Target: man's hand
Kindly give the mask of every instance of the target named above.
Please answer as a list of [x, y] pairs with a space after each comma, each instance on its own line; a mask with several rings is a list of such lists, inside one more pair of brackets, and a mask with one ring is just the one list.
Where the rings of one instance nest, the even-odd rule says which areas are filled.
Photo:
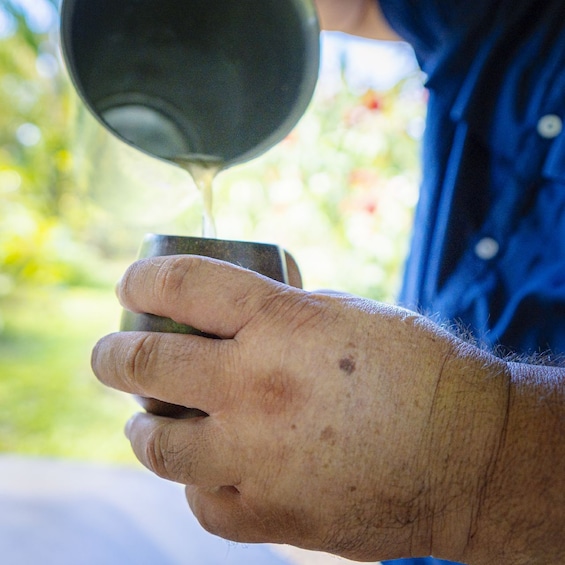
[[[222, 339], [185, 335], [125, 332], [102, 338], [93, 352], [93, 369], [101, 381], [122, 391], [202, 410], [208, 416], [181, 420], [140, 413], [129, 422], [127, 432], [139, 461], [160, 476], [185, 484], [189, 504], [204, 527], [217, 535], [241, 542], [277, 542], [326, 551], [362, 561], [434, 554], [444, 558], [490, 563], [482, 557], [501, 541], [495, 528], [504, 512], [504, 495], [516, 490], [516, 484], [497, 473], [502, 460], [506, 467], [517, 460], [513, 445], [519, 438], [509, 432], [510, 371], [507, 364], [462, 342], [424, 318], [408, 311], [349, 296], [310, 293], [281, 284], [229, 264], [200, 257], [176, 256], [141, 260], [128, 269], [117, 291], [125, 308], [169, 317]], [[480, 553], [473, 553], [479, 540]]]
[[330, 31], [340, 31], [350, 34], [373, 39], [398, 41], [400, 37], [394, 32], [383, 15], [377, 0], [315, 0], [322, 29]]

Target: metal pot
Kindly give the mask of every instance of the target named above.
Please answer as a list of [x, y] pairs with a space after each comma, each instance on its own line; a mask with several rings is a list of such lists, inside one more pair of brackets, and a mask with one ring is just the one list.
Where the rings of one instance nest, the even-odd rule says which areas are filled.
[[319, 61], [319, 29], [313, 0], [63, 0], [61, 11], [61, 40], [68, 71], [76, 89], [86, 105], [105, 127], [127, 143], [151, 155], [166, 160], [194, 153], [218, 157], [227, 166], [250, 160], [282, 140], [296, 124], [309, 104], [317, 81]]

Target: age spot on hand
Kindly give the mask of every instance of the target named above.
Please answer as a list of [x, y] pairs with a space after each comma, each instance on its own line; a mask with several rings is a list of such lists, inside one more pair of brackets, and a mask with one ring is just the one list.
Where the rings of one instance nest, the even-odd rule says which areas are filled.
[[350, 356], [340, 359], [339, 363], [339, 367], [341, 371], [342, 371], [348, 375], [350, 375], [354, 373], [356, 369], [356, 364], [354, 358]]
[[334, 446], [336, 442], [336, 433], [334, 429], [330, 426], [328, 426], [321, 432], [320, 437], [321, 441], [329, 443], [329, 445]]

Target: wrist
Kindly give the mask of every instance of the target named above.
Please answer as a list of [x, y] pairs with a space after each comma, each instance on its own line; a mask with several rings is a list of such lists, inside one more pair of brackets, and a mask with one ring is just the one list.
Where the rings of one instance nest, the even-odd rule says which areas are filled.
[[507, 363], [466, 343], [456, 341], [451, 354], [446, 360], [436, 386], [430, 418], [430, 425], [425, 434], [422, 457], [428, 457], [428, 495], [430, 502], [428, 518], [422, 521], [419, 555], [433, 555], [440, 558], [475, 564], [474, 541], [482, 527], [483, 508], [497, 467], [498, 457], [504, 443], [507, 425], [511, 374]]
[[563, 528], [565, 514], [565, 370], [518, 363], [508, 363], [509, 383], [508, 409], [502, 440], [494, 456], [491, 474], [483, 492], [483, 501], [475, 535], [471, 537], [467, 550], [469, 563], [489, 564], [502, 563], [522, 564], [539, 563], [548, 565], [565, 562], [565, 537]]

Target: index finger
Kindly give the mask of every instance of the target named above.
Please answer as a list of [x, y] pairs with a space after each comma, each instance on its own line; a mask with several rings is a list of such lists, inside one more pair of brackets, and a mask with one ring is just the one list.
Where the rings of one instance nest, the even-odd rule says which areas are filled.
[[232, 338], [261, 310], [277, 295], [292, 292], [301, 292], [256, 273], [229, 263], [200, 256], [176, 255], [142, 259], [130, 266], [119, 283], [117, 290], [120, 301], [125, 308], [134, 312], [144, 312], [166, 317], [222, 338]]

